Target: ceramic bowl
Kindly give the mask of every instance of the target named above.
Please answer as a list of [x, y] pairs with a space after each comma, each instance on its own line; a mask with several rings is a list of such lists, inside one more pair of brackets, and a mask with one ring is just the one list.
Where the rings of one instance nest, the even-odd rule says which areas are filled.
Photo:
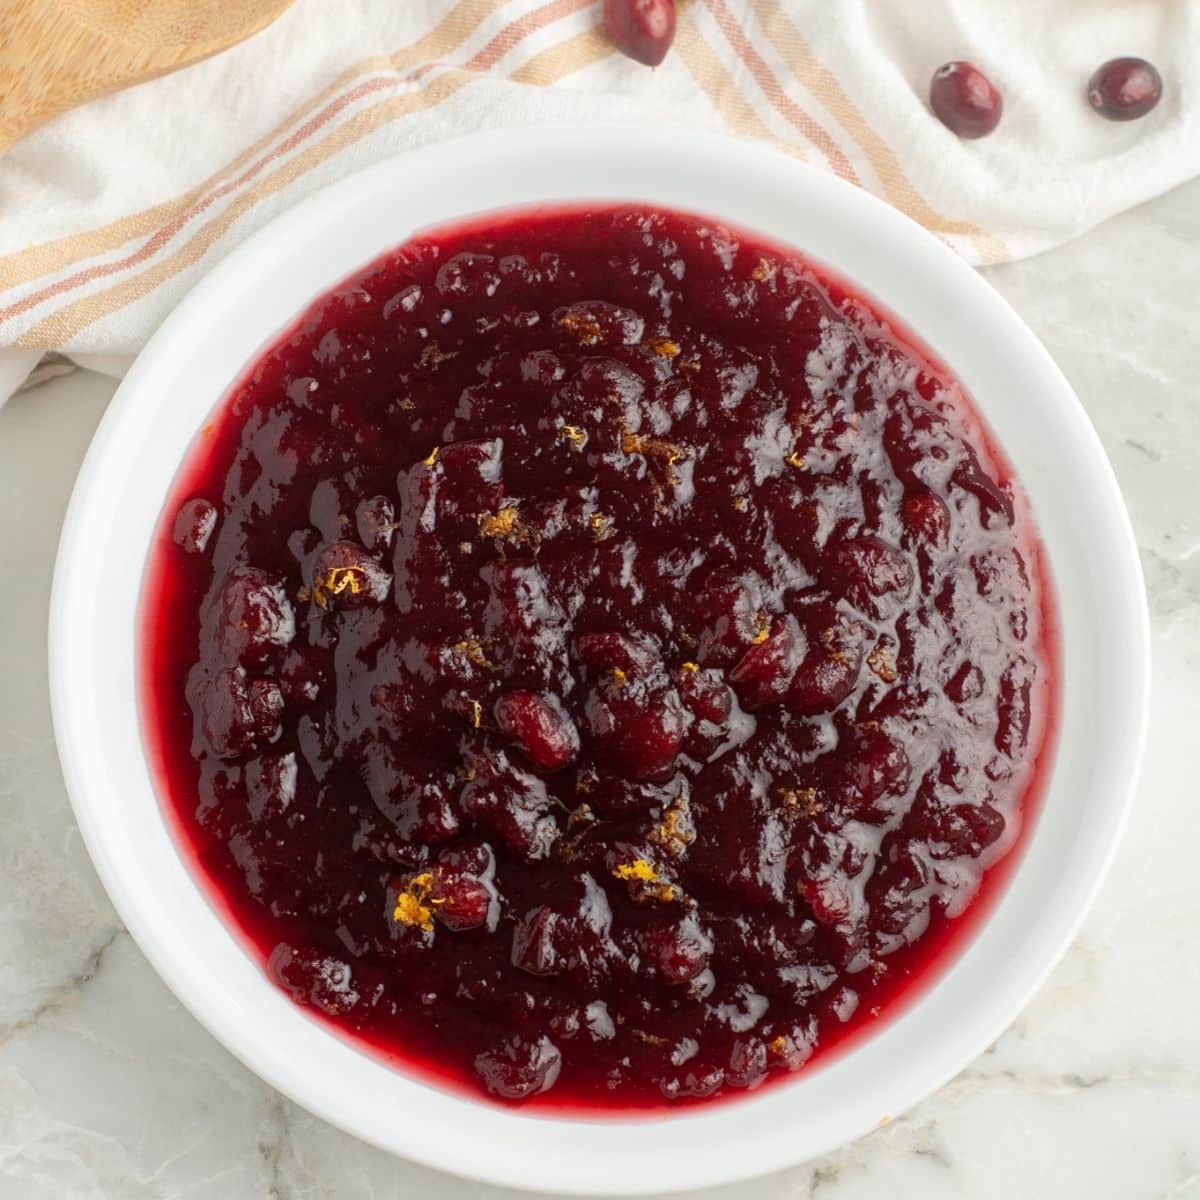
[[[57, 742], [78, 822], [104, 884], [140, 947], [178, 997], [217, 1038], [262, 1078], [313, 1113], [391, 1152], [465, 1176], [558, 1194], [662, 1192], [738, 1180], [819, 1155], [901, 1113], [967, 1065], [1015, 1018], [1069, 944], [1111, 859], [1129, 804], [1143, 739], [1148, 683], [1148, 620], [1135, 542], [1110, 465], [1077, 398], [1042, 346], [988, 283], [936, 238], [870, 195], [763, 147], [624, 124], [486, 133], [422, 149], [355, 174], [307, 199], [252, 236], [210, 272], [159, 328], [113, 398], [80, 473], [61, 540], [51, 611], [51, 681]], [[846, 277], [895, 313], [959, 376], [1011, 461], [1033, 505], [1057, 588], [1061, 623], [1061, 721], [1052, 776], [1039, 818], [1003, 895], [961, 954], [920, 998], [854, 1048], [786, 1082], [733, 1102], [640, 1119], [567, 1119], [527, 1113], [435, 1089], [376, 1060], [319, 1025], [272, 986], [212, 908], [172, 840], [144, 756], [136, 682], [139, 587], [153, 531], [177, 468], [193, 437], [250, 359], [317, 295], [417, 229], [510, 206], [588, 199], [637, 200], [701, 212], [794, 246]]]

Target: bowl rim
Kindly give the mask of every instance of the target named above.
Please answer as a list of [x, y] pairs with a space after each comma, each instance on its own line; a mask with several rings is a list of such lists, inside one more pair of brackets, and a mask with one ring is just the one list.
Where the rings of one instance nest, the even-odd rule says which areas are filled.
[[[60, 539], [50, 606], [49, 665], [53, 722], [66, 785], [91, 859], [121, 918], [152, 965], [192, 1015], [255, 1074], [315, 1115], [387, 1151], [472, 1179], [561, 1194], [670, 1192], [744, 1179], [818, 1156], [894, 1117], [943, 1084], [993, 1042], [1037, 990], [1074, 937], [1110, 864], [1129, 811], [1148, 723], [1149, 620], [1136, 544], [1113, 471], [1081, 404], [1049, 355], [1004, 299], [944, 243], [872, 195], [764, 146], [713, 135], [618, 123], [547, 126], [470, 134], [386, 159], [327, 186], [271, 220], [204, 275], [148, 342], [111, 400], [79, 472]], [[229, 298], [285, 272], [284, 253], [316, 246], [315, 236], [354, 238], [338, 221], [390, 198], [412, 205], [414, 177], [443, 198], [452, 185], [473, 197], [460, 213], [401, 226], [372, 252], [331, 270], [330, 285], [421, 227], [513, 205], [476, 200], [562, 178], [533, 204], [588, 198], [642, 200], [711, 213], [754, 231], [783, 221], [789, 233], [769, 237], [798, 246], [910, 321], [911, 311], [941, 314], [933, 337], [926, 314], [911, 327], [962, 379], [1024, 482], [1023, 467], [989, 409], [958, 358], [977, 358], [1012, 384], [1035, 388], [1050, 445], [1063, 453], [1062, 471], [1078, 485], [1080, 513], [1070, 516], [1081, 547], [1070, 615], [1059, 595], [1065, 642], [1061, 703], [1083, 705], [1099, 681], [1071, 640], [1090, 619], [1110, 641], [1114, 714], [1087, 714], [1103, 731], [1086, 762], [1073, 711], [1064, 723], [1042, 810], [1068, 802], [1059, 779], [1065, 748], [1090, 810], [1056, 879], [1037, 867], [1040, 908], [1020, 892], [1033, 850], [1028, 846], [992, 914], [927, 993], [845, 1057], [754, 1096], [674, 1115], [595, 1120], [509, 1110], [428, 1088], [333, 1036], [285, 1000], [259, 972], [222, 951], [212, 925], [242, 955], [178, 853], [155, 797], [161, 828], [142, 828], [122, 800], [145, 816], [145, 787], [153, 789], [137, 730], [141, 772], [129, 744], [128, 686], [147, 538], [117, 539], [113, 513], [157, 523], [138, 509], [138, 464], [150, 475], [163, 451], [138, 440], [150, 425], [177, 450], [169, 478], [190, 441], [157, 399], [168, 386], [203, 387], [180, 379], [199, 331], [230, 329]], [[800, 218], [825, 220], [833, 253], [804, 249]], [[388, 1111], [420, 1104], [426, 1120], [389, 1119]], [[218, 370], [211, 409], [238, 377]], [[605, 186], [603, 171], [627, 173], [629, 187]], [[694, 204], [661, 198], [680, 189], [696, 193]], [[119, 574], [133, 569], [132, 608]], [[165, 894], [178, 906], [171, 915], [153, 901]], [[260, 328], [259, 345], [287, 323]], [[1038, 488], [1054, 491], [1040, 465]], [[315, 290], [290, 307], [299, 314]], [[789, 203], [798, 215], [775, 217]]]

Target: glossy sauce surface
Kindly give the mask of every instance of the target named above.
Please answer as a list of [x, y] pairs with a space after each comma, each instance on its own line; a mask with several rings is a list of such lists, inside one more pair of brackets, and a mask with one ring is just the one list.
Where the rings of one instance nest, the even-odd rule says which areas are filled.
[[178, 829], [208, 887], [273, 979], [299, 1002], [407, 1068], [507, 1101], [608, 1110], [692, 1102], [785, 1077], [900, 1003], [960, 942], [1031, 814], [1053, 716], [1050, 600], [1029, 511], [954, 380], [866, 300], [795, 255], [694, 217], [625, 207], [515, 214], [415, 238], [318, 302], [229, 395], [186, 461], [149, 566], [143, 602], [146, 740]]

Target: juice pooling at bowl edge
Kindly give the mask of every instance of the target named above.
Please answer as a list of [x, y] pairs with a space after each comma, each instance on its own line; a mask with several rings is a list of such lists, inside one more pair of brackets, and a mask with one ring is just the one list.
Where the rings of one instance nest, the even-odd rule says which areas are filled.
[[143, 598], [146, 741], [177, 830], [210, 892], [276, 983], [319, 1016], [409, 1070], [498, 1098], [595, 1111], [694, 1101], [784, 1077], [894, 1008], [948, 955], [986, 903], [1037, 797], [1052, 719], [1051, 602], [1030, 514], [957, 383], [864, 298], [797, 255], [696, 217], [625, 206], [513, 213], [416, 237], [312, 305], [227, 397], [185, 461], [152, 554]]

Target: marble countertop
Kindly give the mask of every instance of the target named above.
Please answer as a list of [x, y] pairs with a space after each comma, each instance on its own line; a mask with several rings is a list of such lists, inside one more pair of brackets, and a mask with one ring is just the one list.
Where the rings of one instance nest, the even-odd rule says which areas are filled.
[[[896, 1200], [983, 1200], [1054, 1196], [1055, 1200], [1156, 1200], [1200, 1196], [1200, 803], [1191, 758], [1200, 730], [1200, 371], [1200, 180], [1107, 224], [1065, 248], [987, 274], [1040, 336], [1073, 383], [1107, 446], [1132, 514], [1150, 591], [1155, 676], [1147, 762], [1129, 829], [1109, 878], [1077, 941], [1037, 998], [994, 1046], [936, 1095], [890, 1125], [828, 1157], [752, 1183], [696, 1194], [709, 1200]], [[401, 1200], [495, 1200], [516, 1194], [458, 1180], [390, 1158], [333, 1129], [276, 1095], [229, 1055], [173, 1000], [122, 928], [91, 871], [63, 789], [50, 726], [44, 648], [53, 555], [72, 480], [114, 384], [79, 371], [18, 395], [0, 414], [0, 558], [6, 577], [0, 688], [0, 1200]]]

